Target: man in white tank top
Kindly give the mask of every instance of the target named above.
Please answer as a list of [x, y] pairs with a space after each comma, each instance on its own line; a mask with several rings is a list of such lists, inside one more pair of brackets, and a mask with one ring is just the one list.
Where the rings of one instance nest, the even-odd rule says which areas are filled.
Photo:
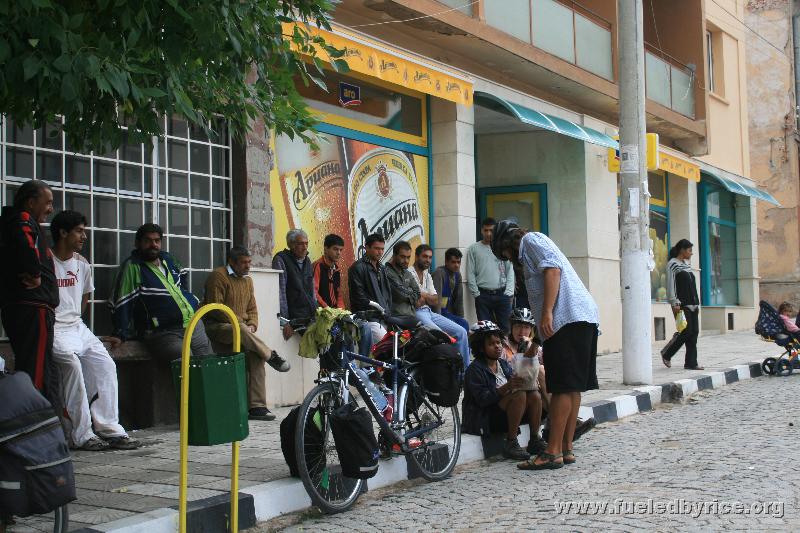
[[139, 442], [129, 437], [118, 421], [118, 387], [115, 363], [102, 343], [89, 329], [82, 320], [82, 314], [87, 304], [89, 295], [94, 289], [90, 266], [87, 260], [79, 254], [86, 239], [86, 219], [82, 214], [72, 211], [63, 211], [54, 217], [51, 227], [54, 245], [53, 251], [56, 280], [59, 288], [60, 303], [55, 312], [56, 317], [53, 356], [60, 369], [62, 390], [67, 417], [72, 425], [69, 437], [73, 448], [94, 451], [110, 448], [121, 449], [134, 449], [140, 446]]

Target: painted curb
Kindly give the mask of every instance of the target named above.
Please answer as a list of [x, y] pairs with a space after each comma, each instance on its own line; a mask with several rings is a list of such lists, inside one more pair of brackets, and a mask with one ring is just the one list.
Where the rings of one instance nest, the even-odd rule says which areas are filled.
[[[760, 361], [659, 385], [638, 387], [629, 392], [608, 399], [591, 402], [580, 406], [579, 416], [583, 419], [594, 417], [598, 424], [617, 421], [623, 418], [652, 410], [659, 404], [681, 402], [698, 391], [717, 389], [734, 383], [763, 375]], [[287, 513], [299, 511], [309, 507], [311, 503], [301, 481], [296, 478], [285, 478], [257, 485], [240, 490], [240, 526], [247, 527], [255, 521], [264, 521]], [[175, 508], [162, 508], [104, 524], [78, 530], [72, 533], [173, 533], [178, 529], [178, 514]], [[227, 517], [229, 500], [226, 494], [189, 503], [187, 524], [201, 522], [206, 526], [216, 523], [224, 524]], [[395, 457], [388, 461], [382, 461], [377, 475], [368, 481], [368, 487], [374, 489], [388, 486], [411, 478], [406, 457]], [[462, 435], [458, 465], [485, 459], [481, 437], [471, 435]], [[529, 436], [528, 426], [522, 426], [520, 440], [526, 442]], [[242, 508], [246, 509], [246, 516], [242, 518]]]

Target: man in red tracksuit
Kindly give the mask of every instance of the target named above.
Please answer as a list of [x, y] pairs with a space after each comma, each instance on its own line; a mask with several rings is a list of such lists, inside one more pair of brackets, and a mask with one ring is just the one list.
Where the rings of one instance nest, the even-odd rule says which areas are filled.
[[61, 403], [58, 392], [58, 376], [52, 365], [53, 334], [55, 318], [54, 310], [59, 305], [59, 291], [55, 277], [53, 260], [46, 238], [41, 232], [40, 226], [53, 211], [53, 195], [48, 185], [40, 180], [32, 180], [23, 184], [16, 192], [13, 206], [4, 206], [0, 218], [0, 236], [4, 260], [2, 264], [3, 279], [0, 285], [0, 301], [3, 328], [8, 336], [14, 353], [15, 370], [27, 372], [36, 387], [42, 392], [58, 411]]

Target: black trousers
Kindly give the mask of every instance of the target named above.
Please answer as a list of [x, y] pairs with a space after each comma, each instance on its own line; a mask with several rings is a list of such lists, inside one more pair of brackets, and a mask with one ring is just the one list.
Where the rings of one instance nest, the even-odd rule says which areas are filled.
[[686, 345], [686, 351], [684, 368], [693, 368], [698, 366], [697, 355], [697, 340], [699, 332], [699, 310], [691, 311], [686, 308], [682, 308], [684, 314], [687, 322], [687, 327], [680, 333], [675, 335], [666, 346], [663, 352], [663, 357], [669, 360], [673, 357], [682, 346]]
[[60, 395], [59, 374], [52, 358], [55, 316], [53, 309], [27, 304], [10, 304], [3, 307], [1, 315], [3, 327], [9, 338], [11, 346], [14, 352], [15, 370], [27, 373], [35, 386], [51, 403], [58, 414], [63, 406]]

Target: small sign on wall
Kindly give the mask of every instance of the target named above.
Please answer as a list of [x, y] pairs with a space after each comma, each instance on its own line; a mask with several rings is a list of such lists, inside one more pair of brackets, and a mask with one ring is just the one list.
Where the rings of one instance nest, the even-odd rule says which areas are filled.
[[355, 85], [343, 82], [339, 82], [339, 103], [344, 107], [352, 107], [360, 105], [362, 103], [360, 97], [360, 87]]

